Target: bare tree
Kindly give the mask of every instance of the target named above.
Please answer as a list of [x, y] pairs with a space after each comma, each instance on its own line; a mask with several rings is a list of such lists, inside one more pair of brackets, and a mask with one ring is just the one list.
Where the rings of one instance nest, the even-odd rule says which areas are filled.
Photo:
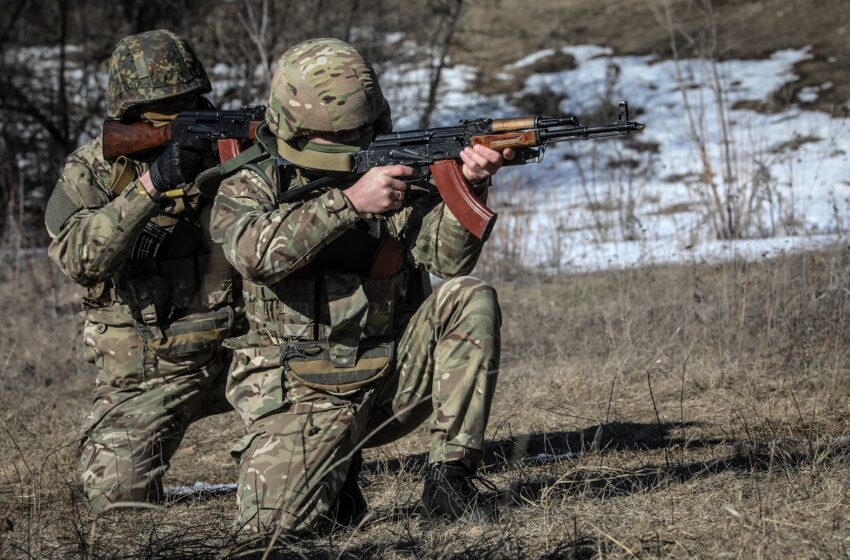
[[440, 0], [434, 4], [434, 13], [439, 14], [439, 19], [434, 29], [429, 46], [429, 53], [431, 60], [429, 71], [429, 78], [426, 101], [419, 122], [420, 128], [428, 128], [432, 115], [435, 109], [443, 72], [447, 62], [449, 53], [457, 28], [463, 6], [463, 0]]

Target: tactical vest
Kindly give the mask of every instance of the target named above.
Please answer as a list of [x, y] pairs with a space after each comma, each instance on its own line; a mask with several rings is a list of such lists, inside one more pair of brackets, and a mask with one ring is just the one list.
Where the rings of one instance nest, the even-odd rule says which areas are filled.
[[[283, 365], [310, 386], [310, 374], [322, 379], [315, 386], [342, 392], [359, 387], [362, 381], [374, 378], [374, 363], [385, 363], [392, 358], [393, 341], [398, 337], [413, 314], [431, 291], [428, 274], [405, 260], [405, 250], [389, 220], [378, 217], [370, 220], [361, 220], [319, 252], [312, 261], [273, 285], [262, 285], [243, 278], [243, 290], [246, 316], [251, 326], [252, 335], [281, 346]], [[266, 144], [264, 157], [258, 156], [248, 167], [279, 196], [273, 157], [274, 149]], [[304, 184], [309, 181], [296, 170], [288, 188]], [[261, 138], [262, 127], [254, 149], [273, 140]], [[281, 209], [293, 202], [279, 203]], [[329, 375], [334, 375], [334, 382], [327, 381]], [[309, 196], [320, 196], [321, 191]]]
[[[190, 359], [193, 355], [210, 353], [220, 348], [223, 341], [234, 334], [238, 323], [239, 277], [226, 260], [221, 249], [211, 241], [208, 229], [211, 200], [192, 186], [185, 188], [183, 196], [163, 201], [162, 209], [151, 218], [135, 241], [129, 257], [109, 280], [90, 290], [85, 304], [88, 316], [97, 318], [98, 310], [117, 303], [128, 307], [137, 333], [158, 356], [171, 359]], [[114, 164], [109, 184], [110, 190], [117, 196], [147, 169], [146, 163], [120, 157]]]

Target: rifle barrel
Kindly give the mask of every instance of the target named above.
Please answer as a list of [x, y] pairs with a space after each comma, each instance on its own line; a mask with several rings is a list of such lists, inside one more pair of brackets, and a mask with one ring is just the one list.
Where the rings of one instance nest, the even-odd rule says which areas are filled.
[[642, 130], [645, 126], [641, 123], [633, 122], [626, 122], [608, 125], [590, 126], [583, 126], [560, 129], [554, 129], [539, 130], [538, 135], [541, 143], [549, 143], [564, 140], [602, 138], [604, 137], [628, 135], [630, 132]]

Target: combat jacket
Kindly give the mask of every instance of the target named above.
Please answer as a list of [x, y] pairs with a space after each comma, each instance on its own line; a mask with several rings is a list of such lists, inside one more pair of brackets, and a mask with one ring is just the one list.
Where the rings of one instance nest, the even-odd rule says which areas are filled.
[[[377, 343], [395, 339], [431, 290], [429, 273], [446, 279], [470, 273], [480, 254], [482, 243], [466, 231], [435, 193], [412, 196], [404, 207], [388, 216], [360, 218], [340, 188], [325, 189], [291, 202], [279, 202], [279, 194], [319, 177], [294, 167], [289, 180], [278, 186], [276, 166], [270, 158], [243, 168], [221, 183], [211, 216], [212, 240], [223, 244], [225, 256], [243, 277], [245, 309], [251, 332], [246, 338], [227, 342], [237, 348], [269, 346], [269, 359], [273, 359], [273, 348], [297, 341], [318, 341], [327, 344], [328, 358], [335, 368], [352, 368], [366, 349], [374, 348]], [[478, 195], [486, 196], [486, 185]]]
[[[69, 277], [88, 289], [83, 301], [87, 357], [102, 369], [105, 356], [113, 368], [121, 369], [121, 361], [108, 359], [114, 348], [143, 346], [145, 355], [141, 372], [106, 372], [101, 378], [119, 385], [138, 382], [150, 376], [166, 375], [202, 366], [221, 350], [221, 341], [234, 334], [241, 314], [239, 278], [224, 258], [220, 247], [211, 241], [209, 230], [210, 201], [190, 185], [182, 196], [154, 201], [137, 179], [148, 170], [148, 161], [122, 157], [112, 163], [102, 158], [102, 139], [98, 138], [71, 153], [49, 201], [46, 214], [46, 225], [52, 240], [48, 251], [51, 258]], [[137, 336], [144, 344], [122, 344], [121, 339]], [[127, 369], [132, 370], [139, 357], [127, 356]]]

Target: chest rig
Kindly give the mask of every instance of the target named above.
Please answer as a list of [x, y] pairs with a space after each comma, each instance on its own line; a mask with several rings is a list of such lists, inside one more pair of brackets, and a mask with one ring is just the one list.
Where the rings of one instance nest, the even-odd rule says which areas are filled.
[[[211, 201], [190, 185], [177, 196], [162, 200], [161, 208], [150, 219], [133, 243], [129, 256], [112, 278], [101, 290], [100, 304], [115, 302], [128, 307], [137, 331], [149, 347], [162, 356], [177, 357], [215, 348], [231, 333], [234, 323], [235, 273], [226, 261], [220, 248], [211, 241], [208, 226]], [[115, 163], [109, 185], [110, 190], [117, 196], [147, 169], [146, 163], [120, 157]]]
[[[273, 285], [262, 285], [243, 279], [246, 315], [254, 331], [283, 346], [284, 362], [297, 361], [304, 356], [302, 351], [321, 351], [333, 368], [354, 368], [359, 359], [373, 351], [376, 346], [392, 341], [424, 298], [421, 290], [422, 276], [418, 270], [405, 262], [405, 249], [390, 221], [381, 217], [360, 220], [319, 252], [312, 261]], [[314, 191], [308, 196], [294, 200], [286, 195], [311, 181], [298, 170], [291, 167], [284, 176], [279, 158], [276, 166], [271, 158], [260, 164], [263, 174], [256, 174], [270, 187], [274, 186], [280, 208], [299, 203], [306, 198], [322, 195], [323, 190]]]

